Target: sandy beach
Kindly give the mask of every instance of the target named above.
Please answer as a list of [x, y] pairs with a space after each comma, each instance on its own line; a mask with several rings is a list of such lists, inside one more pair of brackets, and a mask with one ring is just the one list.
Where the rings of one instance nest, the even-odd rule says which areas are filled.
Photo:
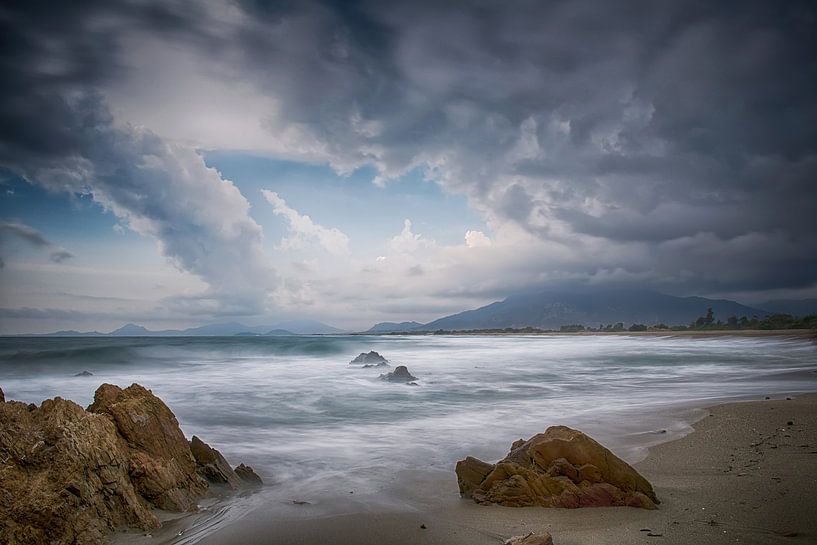
[[514, 535], [546, 531], [552, 534], [557, 545], [611, 545], [651, 543], [680, 544], [700, 543], [727, 544], [814, 543], [817, 538], [817, 502], [813, 494], [817, 486], [817, 393], [790, 399], [778, 396], [774, 399], [722, 404], [698, 412], [693, 432], [681, 438], [656, 445], [635, 467], [652, 482], [662, 503], [656, 512], [632, 508], [556, 509], [483, 506], [458, 498], [454, 472], [396, 476], [403, 488], [397, 492], [406, 500], [402, 508], [355, 510], [328, 515], [314, 515], [314, 505], [291, 506], [292, 516], [271, 513], [257, 504], [233, 522], [213, 530], [201, 515], [170, 522], [153, 537], [119, 535], [117, 543], [196, 542], [208, 545], [254, 544], [281, 545], [314, 545], [330, 543], [341, 545], [387, 543], [391, 544], [490, 545]]

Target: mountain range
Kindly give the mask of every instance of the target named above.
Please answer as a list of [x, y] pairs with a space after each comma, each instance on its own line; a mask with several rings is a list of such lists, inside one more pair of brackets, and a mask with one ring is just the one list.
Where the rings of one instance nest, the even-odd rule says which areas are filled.
[[514, 295], [489, 305], [444, 317], [425, 324], [414, 322], [385, 322], [374, 325], [367, 333], [376, 333], [424, 331], [520, 328], [559, 329], [562, 325], [579, 324], [594, 327], [622, 322], [626, 325], [637, 323], [646, 324], [686, 325], [712, 308], [715, 318], [725, 321], [730, 316], [763, 317], [776, 312], [801, 316], [817, 312], [817, 299], [772, 301], [756, 306], [747, 306], [731, 300], [700, 297], [678, 297], [649, 290], [627, 289], [583, 288], [579, 289], [556, 289]]
[[108, 333], [94, 332], [81, 332], [73, 330], [53, 332], [46, 336], [231, 336], [235, 335], [248, 336], [276, 336], [310, 334], [324, 334], [343, 333], [344, 331], [321, 322], [313, 320], [291, 320], [277, 323], [273, 325], [249, 326], [236, 322], [219, 323], [179, 330], [150, 330], [140, 325], [130, 323]]

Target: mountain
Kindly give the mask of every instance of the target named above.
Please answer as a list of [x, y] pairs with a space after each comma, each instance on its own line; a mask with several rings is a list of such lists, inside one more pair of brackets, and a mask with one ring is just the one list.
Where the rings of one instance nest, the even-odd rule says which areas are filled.
[[315, 320], [304, 319], [292, 320], [279, 322], [271, 326], [267, 326], [267, 329], [283, 329], [298, 334], [324, 334], [345, 333], [345, 331]]
[[131, 323], [125, 325], [107, 334], [107, 335], [112, 336], [138, 336], [155, 335], [155, 333], [149, 330], [142, 326]]
[[106, 334], [95, 331], [87, 332], [82, 332], [75, 330], [62, 330], [60, 331], [54, 332], [42, 335], [43, 336], [68, 337], [74, 337], [97, 336], [103, 336]]
[[398, 323], [392, 322], [385, 322], [377, 323], [364, 333], [383, 333], [406, 332], [421, 329], [425, 329], [424, 324], [414, 321], [407, 322], [402, 322]]
[[234, 334], [234, 336], [291, 336], [296, 334], [293, 332], [281, 329], [274, 329], [263, 333], [259, 333], [248, 331], [244, 331]]
[[801, 317], [813, 314], [817, 314], [817, 298], [811, 298], [799, 300], [785, 299], [771, 300], [759, 305], [763, 308], [773, 313], [788, 314], [797, 317]]
[[561, 325], [578, 324], [595, 327], [601, 324], [611, 324], [622, 322], [626, 325], [636, 323], [651, 325], [662, 323], [669, 325], [686, 325], [712, 308], [716, 319], [726, 320], [731, 315], [752, 317], [768, 315], [767, 311], [743, 305], [729, 300], [698, 297], [677, 297], [647, 290], [588, 288], [584, 289], [558, 289], [515, 295], [489, 305], [438, 319], [421, 327], [424, 331], [535, 327], [543, 329], [559, 329]]

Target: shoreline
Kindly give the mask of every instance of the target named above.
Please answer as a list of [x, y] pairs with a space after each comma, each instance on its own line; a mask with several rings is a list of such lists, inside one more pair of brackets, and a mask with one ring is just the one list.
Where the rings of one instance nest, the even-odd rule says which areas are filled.
[[394, 337], [407, 336], [532, 336], [571, 336], [575, 337], [612, 336], [669, 337], [710, 337], [714, 338], [725, 337], [787, 337], [795, 339], [812, 339], [817, 340], [817, 331], [810, 329], [747, 330], [671, 330], [630, 331], [576, 331], [572, 332], [552, 331], [501, 331], [479, 330], [446, 331], [439, 333], [431, 331], [413, 332], [373, 333], [350, 333], [344, 335], [359, 336]]
[[[503, 538], [535, 531], [552, 532], [556, 545], [651, 543], [772, 543], [804, 543], [817, 537], [817, 522], [810, 517], [817, 505], [810, 492], [817, 487], [817, 477], [809, 470], [817, 460], [817, 392], [787, 400], [785, 395], [769, 400], [729, 401], [705, 407], [690, 405], [666, 410], [667, 418], [686, 418], [691, 431], [649, 446], [646, 457], [632, 465], [654, 485], [662, 503], [658, 511], [624, 508], [553, 509], [482, 506], [458, 497], [455, 473], [436, 470], [402, 473], [394, 478], [402, 503], [365, 509], [364, 505], [336, 506], [328, 512], [316, 506], [290, 506], [287, 513], [265, 511], [263, 493], [214, 506], [214, 510], [176, 518], [149, 538], [140, 533], [117, 534], [112, 542], [118, 545], [157, 543], [227, 545], [244, 543], [318, 545], [331, 536], [336, 545], [390, 543], [395, 545], [425, 543], [448, 545], [500, 544]], [[646, 537], [645, 527], [662, 537]]]

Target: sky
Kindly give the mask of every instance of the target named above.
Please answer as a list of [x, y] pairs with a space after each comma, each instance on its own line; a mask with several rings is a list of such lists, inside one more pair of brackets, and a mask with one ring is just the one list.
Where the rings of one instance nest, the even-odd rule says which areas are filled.
[[294, 318], [316, 319], [354, 331], [381, 321], [430, 320], [524, 291], [562, 286], [639, 286], [679, 295], [711, 295], [747, 302], [817, 296], [817, 10], [813, 2], [741, 1], [406, 1], [120, 0], [73, 2], [9, 0], [0, 11], [0, 334], [68, 329], [108, 331], [130, 321], [157, 329], [229, 321], [258, 325]]

